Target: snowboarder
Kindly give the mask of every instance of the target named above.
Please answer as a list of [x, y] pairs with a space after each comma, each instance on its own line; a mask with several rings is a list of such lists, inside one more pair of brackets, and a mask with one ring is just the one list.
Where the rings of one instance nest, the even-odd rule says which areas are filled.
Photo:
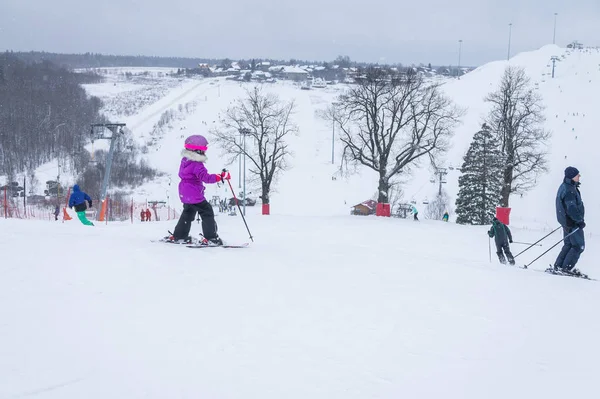
[[554, 269], [577, 274], [579, 272], [575, 267], [581, 254], [585, 250], [584, 229], [586, 225], [584, 220], [585, 214], [585, 210], [579, 189], [580, 183], [580, 175], [577, 168], [569, 166], [565, 169], [563, 182], [558, 190], [556, 200], [556, 209], [557, 219], [563, 229], [564, 243], [563, 247], [554, 264]]
[[146, 220], [147, 221], [151, 221], [151, 215], [152, 217], [151, 211], [147, 208], [145, 212]]
[[445, 222], [448, 222], [449, 218], [449, 215], [447, 211], [446, 211], [443, 216], [442, 220]]
[[417, 208], [413, 205], [412, 207], [413, 219], [415, 221], [419, 221], [418, 216], [418, 212]]
[[146, 212], [142, 209], [140, 212], [141, 223], [142, 222], [144, 222], [146, 217]]
[[208, 141], [201, 135], [191, 135], [185, 141], [179, 172], [180, 181], [179, 186], [179, 196], [183, 204], [183, 211], [172, 235], [168, 237], [166, 241], [180, 243], [193, 243], [192, 238], [188, 235], [197, 212], [202, 220], [203, 239], [201, 244], [208, 245], [224, 245], [217, 233], [217, 225], [215, 221], [213, 208], [204, 196], [204, 183], [212, 184], [230, 179], [230, 174], [225, 170], [219, 174], [209, 174], [204, 164], [207, 159], [206, 154], [208, 147]]
[[513, 243], [512, 235], [510, 229], [504, 224], [494, 217], [492, 222], [492, 226], [488, 232], [489, 238], [495, 238], [495, 242], [498, 256], [500, 263], [506, 264], [506, 257], [511, 265], [515, 264], [514, 258], [510, 250], [509, 243]]
[[80, 221], [85, 225], [94, 226], [92, 222], [87, 219], [85, 213], [86, 209], [92, 207], [92, 200], [89, 195], [79, 189], [81, 188], [76, 184], [73, 187], [72, 193], [69, 200], [69, 209], [75, 207], [75, 210]]

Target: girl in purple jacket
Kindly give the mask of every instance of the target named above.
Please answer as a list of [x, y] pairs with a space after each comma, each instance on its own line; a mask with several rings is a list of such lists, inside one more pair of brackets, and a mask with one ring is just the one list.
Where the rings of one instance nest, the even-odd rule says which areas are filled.
[[192, 238], [188, 235], [197, 212], [202, 220], [203, 239], [202, 243], [206, 245], [224, 245], [217, 233], [217, 227], [212, 206], [206, 199], [204, 193], [205, 189], [204, 183], [213, 184], [230, 178], [229, 172], [224, 171], [219, 174], [209, 174], [204, 164], [207, 159], [205, 154], [208, 148], [208, 141], [202, 135], [192, 135], [185, 140], [184, 149], [181, 154], [182, 158], [179, 171], [179, 176], [181, 180], [179, 184], [179, 196], [183, 204], [183, 211], [172, 235], [167, 237], [167, 241], [178, 243], [193, 243]]

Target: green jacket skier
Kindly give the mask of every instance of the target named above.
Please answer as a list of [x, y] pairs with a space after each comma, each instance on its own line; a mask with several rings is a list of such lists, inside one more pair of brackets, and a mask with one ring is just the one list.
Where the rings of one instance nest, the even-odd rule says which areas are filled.
[[491, 238], [495, 238], [495, 242], [497, 250], [497, 254], [500, 262], [504, 265], [506, 262], [506, 257], [511, 265], [513, 265], [516, 263], [510, 250], [509, 243], [513, 243], [512, 235], [510, 229], [504, 224], [494, 217], [492, 222], [492, 226], [488, 232], [488, 236]]

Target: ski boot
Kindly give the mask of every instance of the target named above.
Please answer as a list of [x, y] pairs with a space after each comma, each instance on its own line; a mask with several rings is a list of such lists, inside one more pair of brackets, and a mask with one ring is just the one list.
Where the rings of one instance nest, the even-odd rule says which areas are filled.
[[169, 243], [177, 244], [182, 245], [186, 245], [195, 244], [194, 239], [190, 236], [187, 237], [183, 239], [178, 239], [176, 240], [174, 236], [171, 232], [169, 232], [170, 234], [162, 239], [161, 240], [161, 241]]
[[207, 237], [203, 237], [200, 241], [200, 245], [213, 246], [220, 246], [224, 245], [224, 244], [221, 238], [217, 236], [218, 237], [216, 237], [209, 239], [205, 238]]

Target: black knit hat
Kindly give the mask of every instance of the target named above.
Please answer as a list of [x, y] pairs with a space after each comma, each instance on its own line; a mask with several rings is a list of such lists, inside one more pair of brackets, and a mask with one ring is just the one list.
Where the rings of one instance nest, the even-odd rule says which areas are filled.
[[579, 171], [577, 168], [570, 166], [566, 168], [564, 172], [565, 176], [565, 178], [572, 179], [579, 175]]

